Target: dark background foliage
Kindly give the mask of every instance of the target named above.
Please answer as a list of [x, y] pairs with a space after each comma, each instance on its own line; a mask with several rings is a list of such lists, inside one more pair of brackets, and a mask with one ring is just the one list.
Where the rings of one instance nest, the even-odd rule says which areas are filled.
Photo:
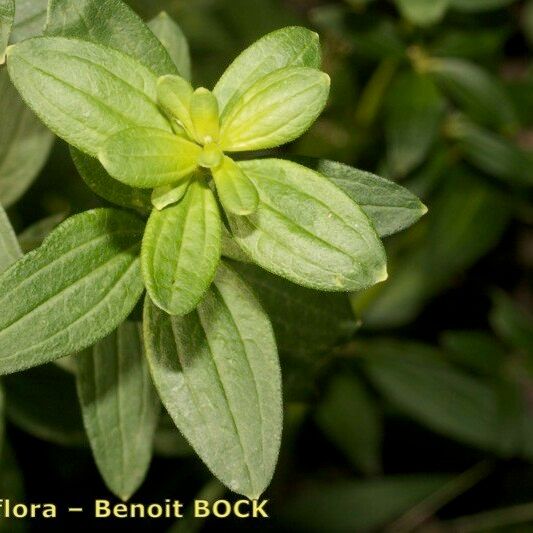
[[[180, 24], [191, 43], [195, 83], [211, 87], [232, 58], [245, 46], [273, 29], [298, 23], [318, 30], [322, 38], [325, 69], [334, 80], [327, 111], [302, 139], [285, 149], [289, 154], [335, 159], [395, 180], [422, 197], [430, 212], [409, 230], [386, 240], [390, 266], [388, 282], [347, 300], [313, 294], [299, 307], [288, 283], [266, 277], [256, 287], [276, 325], [284, 375], [286, 406], [283, 448], [275, 478], [268, 492], [270, 521], [207, 520], [175, 525], [171, 520], [83, 523], [83, 527], [157, 531], [229, 530], [310, 531], [533, 531], [533, 324], [531, 316], [533, 246], [531, 192], [533, 181], [533, 71], [530, 52], [533, 44], [533, 1], [461, 0], [419, 2], [374, 0], [133, 0], [129, 3], [148, 20], [164, 9]], [[111, 497], [100, 479], [84, 437], [72, 378], [54, 364], [24, 373], [23, 380], [6, 377], [8, 449], [4, 449], [3, 493], [31, 501], [88, 505], [97, 497]], [[49, 160], [29, 191], [8, 212], [18, 231], [47, 216], [65, 216], [100, 204], [77, 175], [64, 142], [56, 140]], [[169, 424], [159, 429], [153, 466], [135, 501], [154, 502], [173, 497], [188, 502], [201, 491], [213, 497], [227, 496]], [[19, 523], [21, 530], [56, 531], [80, 526], [79, 516], [63, 514], [60, 521]], [[15, 530], [14, 522], [0, 523], [0, 529]], [[358, 316], [357, 325], [351, 315], [350, 304]], [[250, 280], [257, 275], [241, 267]]]

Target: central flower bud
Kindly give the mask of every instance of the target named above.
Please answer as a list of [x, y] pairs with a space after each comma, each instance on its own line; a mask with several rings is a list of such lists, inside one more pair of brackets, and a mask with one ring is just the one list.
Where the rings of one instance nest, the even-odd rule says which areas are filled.
[[208, 142], [204, 146], [202, 152], [198, 158], [198, 164], [203, 167], [211, 169], [220, 166], [223, 160], [224, 155], [222, 151], [215, 142]]

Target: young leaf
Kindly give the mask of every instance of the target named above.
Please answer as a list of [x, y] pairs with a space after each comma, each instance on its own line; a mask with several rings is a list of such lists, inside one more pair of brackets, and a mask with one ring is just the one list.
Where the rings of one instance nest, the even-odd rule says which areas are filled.
[[120, 0], [50, 0], [48, 18], [45, 32], [46, 36], [66, 37], [96, 43], [120, 51], [136, 59], [143, 65], [151, 70], [157, 75], [177, 73], [176, 68], [167, 51], [136, 13]]
[[429, 77], [411, 72], [406, 72], [395, 79], [390, 89], [386, 108], [385, 129], [386, 134], [388, 162], [392, 174], [402, 176], [406, 175], [424, 160], [436, 138], [445, 107], [444, 100], [432, 81]]
[[186, 178], [175, 184], [166, 185], [153, 189], [151, 196], [151, 201], [153, 205], [157, 209], [161, 210], [168, 206], [178, 202], [183, 198], [190, 184], [190, 179]]
[[427, 207], [414, 195], [407, 189], [393, 182], [375, 175], [337, 162], [322, 159], [313, 161], [313, 168], [323, 175], [328, 178], [362, 208], [373, 224], [379, 237], [385, 237], [403, 230], [417, 222], [427, 211]]
[[194, 137], [194, 127], [190, 113], [190, 104], [194, 91], [190, 83], [183, 77], [172, 75], [168, 75], [159, 78], [157, 82], [157, 93], [158, 101], [169, 117], [179, 125], [184, 128], [190, 137]]
[[254, 261], [265, 269], [301, 285], [321, 290], [342, 291], [358, 290], [386, 279], [386, 259], [382, 244], [362, 209], [326, 178], [311, 170], [291, 162], [274, 159], [243, 161], [238, 165], [257, 187], [260, 200], [256, 213], [246, 217], [228, 214], [229, 223], [235, 240]]
[[5, 52], [9, 39], [15, 15], [15, 4], [14, 0], [0, 0], [0, 64], [4, 63], [5, 56]]
[[250, 180], [242, 171], [238, 165], [230, 157], [225, 157], [223, 163], [219, 166], [212, 169], [212, 173], [220, 200], [225, 209], [234, 214], [239, 215], [247, 215], [252, 213], [256, 210], [259, 200], [258, 194], [256, 188]]
[[357, 328], [356, 321], [347, 296], [343, 294], [319, 292], [296, 285], [282, 278], [271, 274], [253, 264], [232, 263], [233, 267], [252, 288], [271, 319], [274, 329], [279, 350], [287, 354], [304, 357], [323, 352], [350, 337]]
[[15, 0], [15, 18], [10, 40], [11, 42], [15, 43], [41, 34], [46, 21], [47, 9], [48, 0]]
[[86, 443], [86, 439], [73, 375], [52, 364], [47, 364], [33, 369], [2, 377], [2, 383], [5, 389], [7, 402], [7, 414], [10, 421], [24, 431], [39, 439], [63, 445], [78, 445]]
[[0, 306], [3, 310], [0, 320], [0, 373], [5, 374], [38, 365], [81, 350], [105, 336], [127, 317], [135, 305], [143, 289], [143, 285], [137, 256], [143, 229], [142, 221], [132, 214], [112, 209], [97, 209], [71, 217], [50, 234], [41, 247], [25, 256], [0, 276]]
[[273, 332], [268, 319], [250, 290], [237, 275], [221, 263], [215, 282], [198, 308], [192, 313], [183, 317], [169, 317], [147, 299], [144, 319], [146, 350], [152, 377], [163, 403], [177, 426], [216, 477], [232, 490], [251, 498], [258, 498], [271, 479], [278, 455], [282, 421], [281, 386], [279, 365]]
[[191, 62], [188, 42], [180, 27], [167, 13], [163, 11], [148, 23], [149, 27], [167, 51], [178, 70], [179, 74], [187, 80], [191, 80]]
[[124, 322], [117, 330], [90, 349], [77, 356], [77, 387], [84, 423], [95, 460], [108, 488], [116, 495], [125, 501], [136, 491], [144, 479], [151, 460], [154, 435], [160, 413], [160, 402], [151, 381], [145, 360], [140, 325], [132, 322]]
[[31, 184], [45, 163], [51, 148], [53, 140], [53, 135], [35, 116], [26, 106], [11, 83], [6, 69], [1, 69], [0, 74], [0, 115], [1, 119], [0, 138], [0, 202], [7, 208], [18, 200]]
[[460, 106], [462, 111], [468, 114], [475, 120], [484, 124], [499, 127], [511, 126], [517, 124], [517, 116], [510, 99], [499, 81], [487, 72], [477, 65], [464, 60], [448, 58], [434, 58], [429, 63], [429, 72], [441, 88]]
[[303, 66], [313, 68], [320, 68], [321, 58], [318, 34], [302, 27], [288, 27], [273, 32], [261, 38], [240, 54], [228, 68], [219, 80], [213, 91], [218, 100], [221, 114], [232, 106], [255, 82], [274, 71], [286, 67], [294, 67]]
[[129, 186], [111, 177], [99, 161], [95, 158], [89, 156], [73, 147], [70, 147], [71, 156], [79, 173], [85, 182], [92, 191], [101, 197], [117, 205], [148, 212], [152, 209], [151, 200], [151, 191]]
[[0, 205], [0, 274], [4, 271], [21, 257], [22, 253], [14, 231], [6, 214], [1, 204]]
[[111, 136], [106, 140], [98, 154], [99, 160], [112, 177], [132, 187], [150, 188], [173, 183], [190, 174], [197, 168], [201, 150], [199, 146], [175, 134], [152, 128], [129, 128]]
[[183, 315], [193, 310], [207, 290], [213, 279], [220, 259], [220, 216], [214, 195], [207, 185], [197, 180], [192, 180], [183, 199], [178, 203], [162, 210], [153, 210], [148, 222], [143, 240], [141, 258], [143, 275], [148, 292], [155, 304], [171, 315]]
[[170, 125], [159, 109], [156, 100], [156, 77], [151, 71], [130, 57], [112, 49], [84, 41], [54, 37], [42, 37], [28, 40], [8, 48], [8, 70], [14, 84], [26, 102], [52, 131], [82, 151], [95, 156], [107, 137], [124, 129], [134, 127], [152, 127], [171, 132]]
[[429, 26], [438, 22], [444, 17], [450, 0], [433, 0], [429, 2], [426, 0], [395, 0], [395, 2], [402, 15], [407, 19], [415, 24], [422, 26]]
[[233, 151], [243, 151], [270, 148], [292, 141], [298, 137], [311, 126], [325, 106], [329, 92], [330, 80], [328, 75], [315, 69], [304, 67], [289, 67], [272, 72], [258, 80], [241, 95], [221, 119], [220, 146], [222, 150]]

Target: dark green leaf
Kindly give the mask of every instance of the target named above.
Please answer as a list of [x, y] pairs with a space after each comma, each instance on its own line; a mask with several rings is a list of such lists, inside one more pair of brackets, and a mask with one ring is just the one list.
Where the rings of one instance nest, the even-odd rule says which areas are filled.
[[381, 470], [382, 417], [378, 407], [365, 386], [357, 376], [349, 374], [335, 376], [329, 383], [324, 397], [318, 407], [315, 417], [318, 424], [327, 437], [343, 451], [346, 456], [357, 469], [368, 475], [374, 475]]
[[163, 403], [178, 427], [213, 473], [230, 489], [251, 498], [258, 498], [271, 480], [279, 449], [282, 417], [280, 372], [273, 332], [268, 319], [248, 288], [227, 266], [221, 265], [214, 284], [196, 311], [184, 317], [169, 317], [147, 299], [145, 310], [145, 337], [148, 359], [153, 379]]
[[125, 322], [113, 333], [98, 343], [92, 348], [77, 356], [77, 388], [85, 427], [98, 468], [110, 490], [125, 501], [136, 491], [144, 479], [151, 460], [154, 434], [159, 417], [160, 403], [151, 381], [145, 360], [140, 325], [132, 322]]
[[134, 215], [112, 209], [97, 209], [71, 217], [50, 234], [41, 247], [29, 253], [0, 276], [0, 305], [4, 311], [0, 319], [0, 373], [6, 374], [44, 363], [81, 350], [105, 336], [127, 317], [135, 305], [143, 289], [143, 285], [137, 256], [144, 224]]
[[14, 43], [26, 39], [40, 35], [42, 33], [46, 20], [48, 0], [15, 0], [15, 19], [10, 41]]
[[385, 120], [385, 127], [388, 155], [388, 164], [393, 175], [404, 176], [423, 162], [436, 138], [446, 103], [430, 78], [413, 72], [406, 72], [396, 78], [389, 90], [389, 96], [387, 102]]
[[238, 263], [233, 266], [252, 288], [272, 320], [279, 350], [295, 356], [307, 356], [323, 352], [347, 338], [356, 330], [357, 326], [347, 295], [319, 292], [292, 283], [251, 264]]

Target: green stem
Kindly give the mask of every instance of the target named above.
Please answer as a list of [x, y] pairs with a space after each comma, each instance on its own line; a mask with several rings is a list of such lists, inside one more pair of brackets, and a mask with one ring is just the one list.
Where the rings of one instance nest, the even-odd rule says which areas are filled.
[[405, 533], [413, 531], [430, 518], [440, 509], [458, 496], [464, 493], [483, 479], [492, 471], [492, 464], [488, 461], [482, 461], [467, 470], [455, 478], [414, 507], [387, 528], [387, 533]]
[[470, 533], [491, 530], [500, 527], [529, 522], [533, 522], [533, 503], [526, 503], [528, 504], [517, 505], [485, 512], [463, 517], [442, 523], [449, 528], [449, 530], [459, 533]]

